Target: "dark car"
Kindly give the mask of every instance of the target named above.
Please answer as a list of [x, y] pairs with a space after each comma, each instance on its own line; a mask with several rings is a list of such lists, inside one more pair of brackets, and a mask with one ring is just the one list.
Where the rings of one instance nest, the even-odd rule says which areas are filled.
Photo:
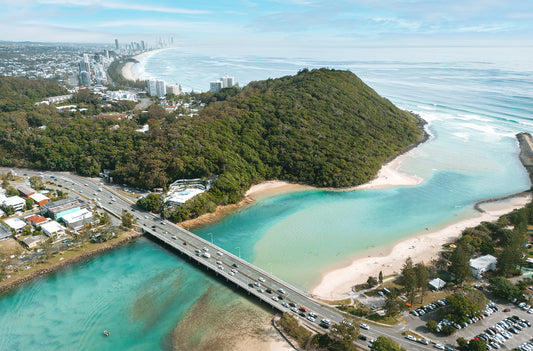
[[272, 293], [272, 290], [270, 289], [266, 289], [267, 294], [268, 293]]

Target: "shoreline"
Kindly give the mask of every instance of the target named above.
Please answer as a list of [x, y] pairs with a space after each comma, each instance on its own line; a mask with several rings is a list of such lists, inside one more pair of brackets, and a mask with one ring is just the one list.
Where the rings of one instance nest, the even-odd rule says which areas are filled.
[[[135, 81], [140, 80], [142, 80], [140, 78], [135, 76], [133, 72], [133, 66], [138, 63], [136, 62], [126, 62], [122, 68], [121, 73], [122, 76], [127, 80], [135, 82]], [[170, 48], [164, 48], [162, 49], [158, 49], [147, 51], [131, 57], [133, 59], [137, 61], [140, 58], [147, 55], [152, 54], [169, 49]]]
[[319, 283], [311, 289], [311, 294], [316, 297], [323, 298], [346, 298], [354, 285], [366, 282], [368, 276], [378, 276], [379, 271], [383, 271], [383, 277], [399, 273], [407, 258], [411, 257], [414, 263], [422, 262], [427, 263], [439, 256], [442, 250], [442, 245], [451, 242], [459, 237], [464, 229], [475, 226], [485, 221], [495, 221], [501, 216], [526, 205], [532, 198], [531, 194], [522, 193], [497, 201], [483, 203], [484, 207], [477, 217], [463, 219], [448, 225], [443, 228], [404, 239], [397, 242], [391, 247], [385, 250], [384, 254], [375, 254], [365, 257], [357, 256], [347, 265], [330, 269], [323, 274]]
[[[121, 238], [117, 238], [118, 241], [110, 243], [103, 243], [85, 252], [82, 252], [68, 259], [60, 260], [62, 258], [61, 253], [57, 253], [46, 262], [42, 264], [43, 267], [38, 269], [35, 271], [25, 275], [11, 279], [7, 279], [0, 283], [0, 296], [14, 289], [39, 277], [47, 275], [74, 264], [76, 264], [105, 252], [109, 251], [122, 246], [143, 235], [132, 230], [123, 233]], [[98, 244], [90, 244], [94, 246]], [[63, 252], [67, 253], [70, 251], [65, 251]]]

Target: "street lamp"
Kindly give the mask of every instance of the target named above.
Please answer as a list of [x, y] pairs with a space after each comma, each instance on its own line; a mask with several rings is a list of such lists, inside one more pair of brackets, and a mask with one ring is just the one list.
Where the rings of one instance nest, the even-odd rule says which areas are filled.
[[240, 247], [236, 247], [237, 250], [238, 248], [238, 257], [241, 258], [240, 249]]

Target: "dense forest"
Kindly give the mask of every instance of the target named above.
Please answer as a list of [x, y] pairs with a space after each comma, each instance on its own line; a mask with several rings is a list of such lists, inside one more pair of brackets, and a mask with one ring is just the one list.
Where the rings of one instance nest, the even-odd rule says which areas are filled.
[[[210, 192], [196, 199], [191, 209], [184, 208], [175, 217], [182, 220], [212, 209], [214, 205], [234, 202], [240, 199], [251, 184], [270, 179], [281, 179], [327, 187], [342, 187], [360, 184], [370, 180], [385, 160], [421, 139], [422, 132], [417, 119], [380, 96], [349, 71], [320, 69], [300, 71], [297, 75], [249, 83], [246, 87], [225, 89], [218, 93], [205, 93], [194, 96], [206, 105], [197, 116], [179, 117], [154, 104], [146, 112], [132, 111], [133, 120], [97, 119], [77, 114], [60, 113], [52, 106], [34, 106], [25, 102], [60, 93], [60, 87], [35, 85], [34, 81], [22, 80], [10, 85], [20, 95], [18, 108], [3, 109], [0, 115], [0, 165], [5, 166], [27, 166], [43, 169], [75, 171], [84, 175], [96, 175], [103, 169], [109, 169], [115, 181], [149, 189], [166, 186], [174, 179], [216, 177]], [[11, 105], [9, 95], [0, 92], [0, 106]], [[133, 131], [144, 123], [149, 123], [150, 131], [145, 134]]]

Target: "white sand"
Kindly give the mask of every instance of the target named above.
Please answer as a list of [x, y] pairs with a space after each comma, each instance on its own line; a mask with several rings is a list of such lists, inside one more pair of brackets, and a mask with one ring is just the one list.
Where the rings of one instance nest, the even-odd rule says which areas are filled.
[[370, 275], [377, 277], [381, 270], [385, 276], [400, 272], [405, 260], [410, 256], [415, 263], [422, 262], [428, 263], [433, 259], [438, 257], [443, 244], [451, 242], [460, 236], [462, 231], [466, 228], [475, 226], [484, 221], [495, 221], [502, 215], [524, 206], [531, 200], [531, 196], [527, 195], [496, 203], [483, 205], [483, 208], [486, 212], [477, 217], [460, 221], [439, 230], [412, 237], [398, 243], [392, 248], [391, 252], [384, 256], [368, 257], [356, 259], [348, 266], [330, 271], [323, 276], [321, 282], [312, 290], [312, 294], [324, 298], [345, 298], [351, 290], [353, 285], [364, 283]]
[[272, 181], [267, 181], [259, 184], [253, 185], [251, 187], [245, 194], [246, 197], [256, 197], [259, 195], [267, 195], [280, 194], [288, 192], [299, 191], [303, 190], [316, 189], [312, 187], [304, 185], [289, 183], [284, 181], [274, 180]]
[[[123, 67], [121, 72], [123, 77], [128, 80], [135, 81], [139, 79], [139, 77], [137, 77], [133, 74], [133, 70], [132, 69], [135, 64], [134, 62], [127, 62]], [[137, 60], [143, 56], [147, 55], [151, 55], [157, 52], [165, 50], [168, 50], [168, 48], [164, 48], [166, 49], [160, 49], [148, 51], [132, 57], [132, 58]]]
[[390, 162], [383, 165], [374, 179], [369, 182], [348, 190], [373, 189], [380, 189], [395, 186], [412, 186], [420, 184], [424, 181], [422, 178], [399, 172], [398, 170], [404, 158], [409, 155], [410, 152], [399, 156]]

